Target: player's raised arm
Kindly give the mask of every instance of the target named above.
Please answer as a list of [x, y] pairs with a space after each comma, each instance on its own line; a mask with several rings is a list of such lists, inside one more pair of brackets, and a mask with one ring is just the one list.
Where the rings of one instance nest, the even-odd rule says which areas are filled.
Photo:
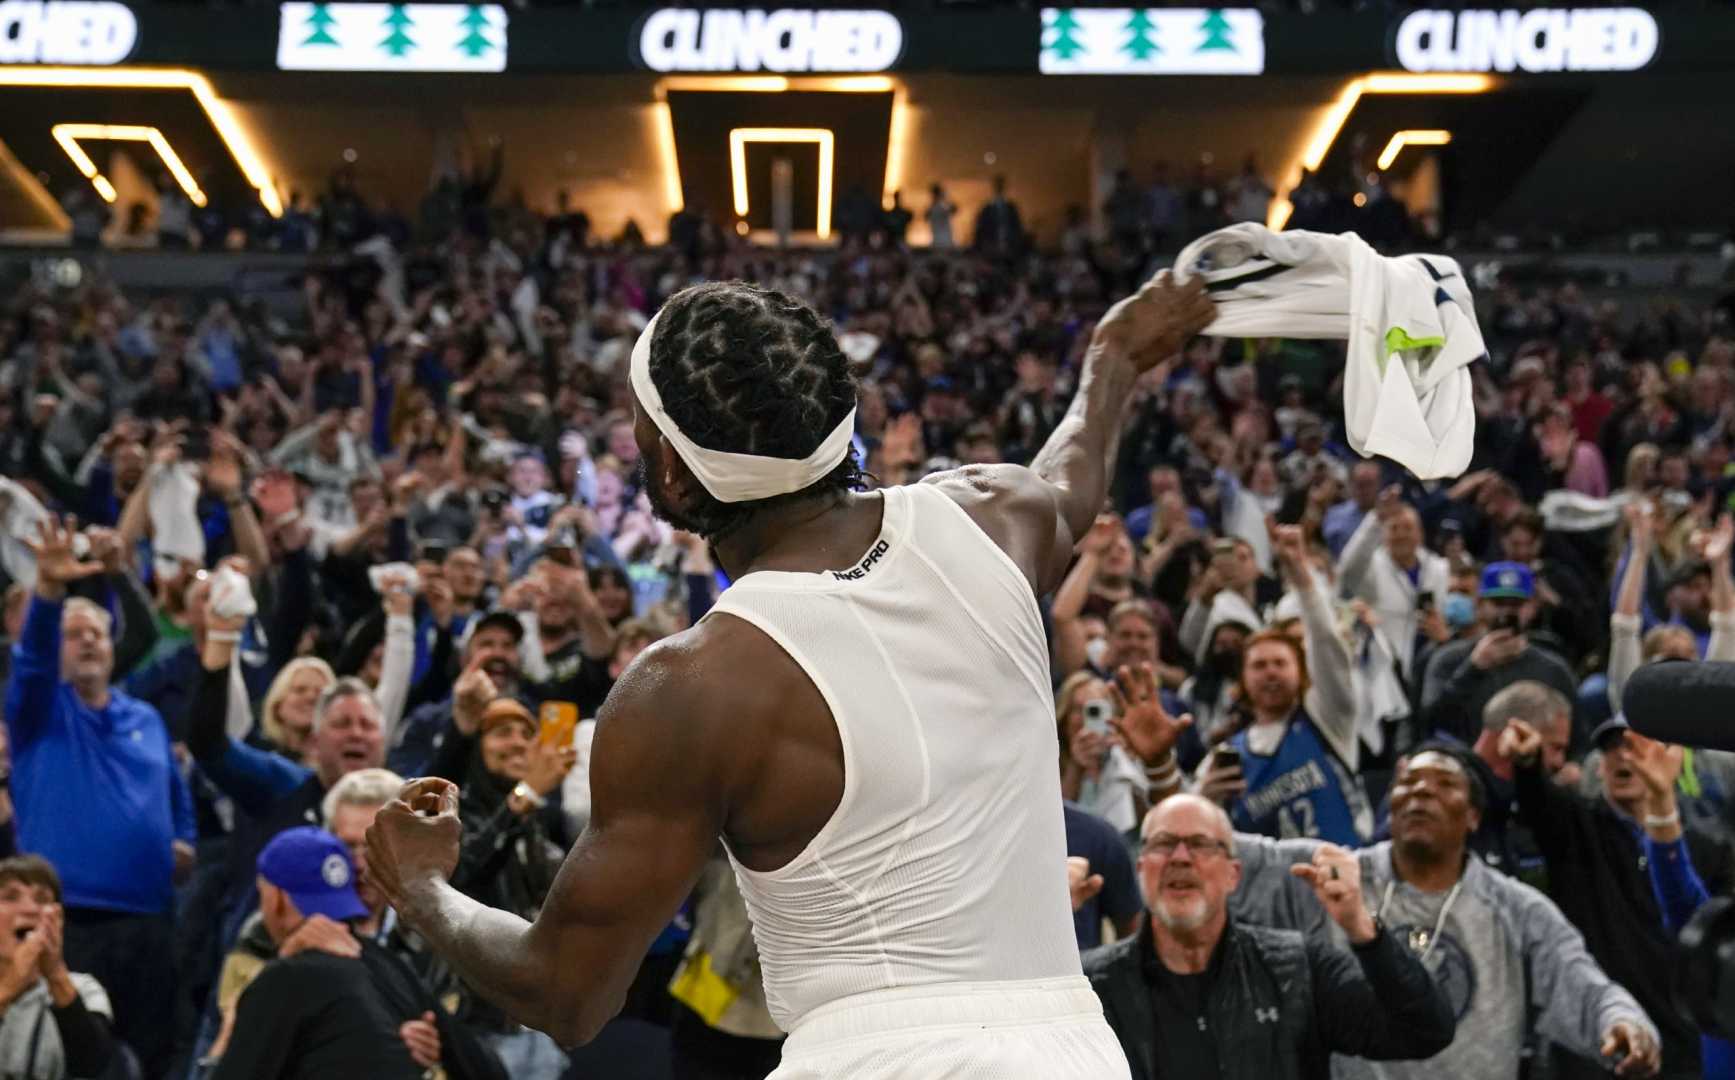
[[690, 892], [724, 827], [734, 756], [710, 744], [694, 700], [695, 689], [708, 685], [690, 651], [669, 640], [644, 653], [617, 685], [599, 714], [591, 768], [592, 816], [584, 834], [570, 851], [534, 923], [485, 905], [457, 891], [446, 881], [457, 860], [460, 830], [457, 787], [441, 779], [416, 780], [380, 812], [368, 834], [368, 870], [400, 915], [467, 983], [515, 1019], [569, 1045], [588, 1041], [616, 1014], [649, 946]]
[[1208, 327], [1216, 312], [1199, 278], [1178, 285], [1166, 270], [1131, 296], [1113, 305], [1097, 324], [1088, 347], [1078, 387], [1067, 412], [1027, 470], [1016, 466], [978, 466], [934, 477], [1024, 571], [1039, 594], [1051, 591], [1064, 573], [1075, 540], [1083, 536], [1102, 507], [1137, 377], [1177, 354], [1189, 338]]

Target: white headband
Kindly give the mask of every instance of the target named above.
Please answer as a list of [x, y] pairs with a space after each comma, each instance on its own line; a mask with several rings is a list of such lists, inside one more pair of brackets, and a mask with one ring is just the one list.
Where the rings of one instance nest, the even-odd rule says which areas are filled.
[[851, 449], [857, 409], [853, 408], [812, 452], [802, 459], [794, 459], [718, 451], [699, 446], [683, 432], [666, 411], [650, 374], [650, 343], [658, 318], [653, 316], [637, 340], [630, 357], [630, 379], [639, 403], [707, 491], [721, 502], [735, 503], [767, 498], [802, 490], [833, 471]]

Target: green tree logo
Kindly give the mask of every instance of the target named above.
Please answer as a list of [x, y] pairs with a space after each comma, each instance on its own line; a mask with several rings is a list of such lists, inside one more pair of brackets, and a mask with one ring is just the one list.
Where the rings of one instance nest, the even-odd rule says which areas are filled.
[[1161, 52], [1154, 38], [1156, 28], [1147, 9], [1133, 9], [1129, 18], [1123, 29], [1128, 36], [1121, 47], [1122, 51], [1136, 61], [1144, 61]]
[[400, 58], [415, 47], [415, 43], [409, 36], [407, 31], [412, 27], [412, 21], [403, 4], [393, 4], [383, 24], [389, 34], [380, 46], [387, 54], [395, 58]]
[[466, 31], [465, 35], [458, 43], [458, 48], [471, 58], [477, 58], [496, 46], [484, 35], [489, 27], [483, 8], [477, 5], [468, 5], [460, 27]]
[[1239, 51], [1229, 37], [1231, 29], [1230, 24], [1221, 9], [1209, 9], [1199, 30], [1205, 35], [1205, 41], [1195, 50], [1200, 52], [1220, 50], [1234, 52]]
[[336, 18], [330, 14], [326, 3], [314, 3], [305, 28], [311, 33], [302, 43], [303, 47], [318, 45], [335, 46], [339, 43], [330, 33], [330, 29], [336, 24]]
[[1048, 51], [1060, 60], [1071, 60], [1085, 49], [1075, 36], [1080, 28], [1072, 9], [1058, 9], [1049, 27], [1055, 34], [1046, 47]]

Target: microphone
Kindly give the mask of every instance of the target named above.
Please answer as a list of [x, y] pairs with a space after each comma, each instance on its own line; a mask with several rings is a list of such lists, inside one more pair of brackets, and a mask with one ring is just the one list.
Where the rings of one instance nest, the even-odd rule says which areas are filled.
[[1628, 679], [1622, 698], [1623, 712], [1631, 727], [1643, 735], [1662, 741], [1712, 749], [1735, 751], [1735, 662], [1660, 661], [1642, 666]]

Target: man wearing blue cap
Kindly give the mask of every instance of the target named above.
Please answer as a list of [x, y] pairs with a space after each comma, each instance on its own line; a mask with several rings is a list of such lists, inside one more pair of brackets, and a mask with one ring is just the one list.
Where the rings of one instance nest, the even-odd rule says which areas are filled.
[[[370, 942], [357, 941], [357, 957], [310, 950], [275, 960], [261, 971], [240, 998], [231, 1040], [212, 1075], [215, 1080], [260, 1080], [348, 1076], [401, 1080], [417, 1080], [441, 1058], [434, 1017], [418, 1002], [416, 988], [394, 977], [391, 959]], [[280, 832], [262, 851], [257, 861], [261, 916], [269, 936], [279, 945], [308, 919], [318, 916], [344, 923], [369, 915], [355, 888], [356, 877], [348, 848], [331, 833], [305, 825]]]
[[1466, 743], [1473, 743], [1480, 734], [1481, 720], [1488, 701], [1503, 688], [1523, 680], [1536, 681], [1560, 691], [1571, 700], [1577, 693], [1571, 670], [1557, 654], [1531, 642], [1525, 632], [1536, 620], [1535, 581], [1530, 567], [1518, 562], [1498, 562], [1487, 565], [1481, 575], [1477, 614], [1483, 632], [1475, 638], [1443, 645], [1430, 658], [1423, 678], [1420, 705], [1427, 730], [1444, 732]]

